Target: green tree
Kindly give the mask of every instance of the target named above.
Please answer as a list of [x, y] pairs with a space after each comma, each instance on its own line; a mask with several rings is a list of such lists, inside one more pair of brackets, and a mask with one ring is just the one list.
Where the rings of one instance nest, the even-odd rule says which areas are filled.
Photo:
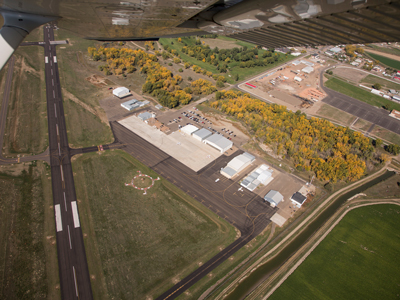
[[379, 90], [382, 88], [381, 84], [377, 83], [376, 82], [373, 86], [374, 89]]
[[400, 146], [396, 144], [389, 144], [391, 145], [387, 145], [385, 149], [388, 152], [394, 155], [398, 155], [400, 152]]

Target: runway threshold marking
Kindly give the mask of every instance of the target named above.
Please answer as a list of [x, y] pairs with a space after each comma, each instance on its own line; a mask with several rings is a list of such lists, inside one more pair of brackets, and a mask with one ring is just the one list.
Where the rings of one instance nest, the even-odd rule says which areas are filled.
[[76, 274], [74, 266], [73, 265], [73, 271], [74, 279], [75, 287], [76, 295], [78, 298], [78, 292], [77, 283]]
[[66, 199], [66, 195], [64, 191], [63, 193], [64, 197], [65, 211], [67, 211]]
[[52, 58], [54, 59], [54, 63], [57, 63], [57, 57], [55, 56]]
[[70, 249], [72, 249], [72, 246], [70, 232], [69, 225], [67, 225], [69, 239]]
[[72, 201], [71, 204], [73, 214], [74, 226], [75, 228], [80, 227], [80, 226], [79, 214], [78, 213], [76, 201]]
[[55, 212], [56, 224], [56, 228], [57, 232], [59, 232], [63, 230], [62, 223], [61, 213], [60, 209], [60, 205], [58, 204], [56, 205], [55, 206]]
[[49, 57], [45, 56], [45, 61], [46, 65], [48, 62], [48, 58]]

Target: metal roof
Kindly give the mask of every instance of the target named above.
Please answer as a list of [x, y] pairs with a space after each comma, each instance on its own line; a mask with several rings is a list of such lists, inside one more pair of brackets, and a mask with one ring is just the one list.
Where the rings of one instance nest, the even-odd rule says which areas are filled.
[[206, 142], [210, 143], [223, 150], [228, 148], [232, 147], [233, 143], [232, 142], [221, 135], [217, 134], [213, 134], [213, 135], [207, 138], [206, 141]]
[[148, 112], [145, 112], [140, 114], [139, 113], [138, 118], [139, 118], [144, 121], [145, 120], [146, 120], [153, 117], [153, 114], [152, 114]]
[[274, 190], [271, 190], [265, 195], [264, 199], [269, 202], [274, 202], [275, 204], [279, 204], [282, 200], [283, 199], [283, 195], [279, 193], [280, 192]]
[[293, 194], [291, 198], [294, 201], [300, 204], [301, 206], [307, 198], [306, 196], [305, 198], [305, 196], [298, 192], [297, 192]]
[[236, 174], [236, 170], [233, 169], [227, 166], [228, 167], [226, 167], [222, 169], [221, 168], [221, 173], [223, 172], [230, 176], [231, 177], [232, 177]]
[[201, 129], [194, 132], [193, 135], [194, 136], [196, 136], [202, 139], [202, 140], [212, 135], [212, 132], [204, 128], [201, 128]]
[[181, 131], [185, 133], [190, 135], [197, 131], [198, 129], [199, 128], [193, 125], [189, 124], [190, 125], [187, 125], [181, 128]]

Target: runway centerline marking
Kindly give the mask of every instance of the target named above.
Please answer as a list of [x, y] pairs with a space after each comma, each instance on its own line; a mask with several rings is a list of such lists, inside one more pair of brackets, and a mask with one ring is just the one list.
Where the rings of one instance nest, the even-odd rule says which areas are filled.
[[62, 165], [60, 165], [60, 169], [62, 178], [63, 183], [64, 181], [63, 170]]
[[51, 69], [51, 74], [53, 77], [53, 69]]
[[67, 225], [69, 239], [70, 249], [72, 249], [72, 246], [70, 232], [69, 225]]
[[56, 124], [57, 137], [59, 135], [58, 124]]
[[[57, 119], [56, 105], [54, 102], [55, 116]], [[58, 130], [58, 127], [57, 128]], [[58, 136], [58, 133], [57, 134]]]
[[55, 91], [53, 89], [53, 98], [55, 98]]
[[60, 143], [58, 143], [58, 148], [59, 156], [61, 156], [60, 147]]
[[76, 295], [78, 298], [78, 292], [77, 283], [75, 269], [73, 265], [73, 268], [74, 279], [75, 287]]
[[65, 211], [67, 211], [66, 199], [66, 195], [64, 191], [63, 193], [64, 197]]
[[54, 79], [52, 79], [52, 86], [54, 86]]

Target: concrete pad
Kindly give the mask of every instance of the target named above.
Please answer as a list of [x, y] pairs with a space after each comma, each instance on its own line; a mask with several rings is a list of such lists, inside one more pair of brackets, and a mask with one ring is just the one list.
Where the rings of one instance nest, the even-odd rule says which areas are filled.
[[273, 222], [280, 227], [282, 227], [287, 220], [287, 219], [277, 213], [276, 213], [269, 219]]
[[118, 122], [147, 141], [176, 159], [191, 169], [196, 172], [203, 168], [215, 159], [222, 155], [219, 151], [197, 140], [190, 136], [178, 131], [172, 133], [167, 135], [155, 128], [150, 126], [136, 117], [137, 116], [131, 116]]

